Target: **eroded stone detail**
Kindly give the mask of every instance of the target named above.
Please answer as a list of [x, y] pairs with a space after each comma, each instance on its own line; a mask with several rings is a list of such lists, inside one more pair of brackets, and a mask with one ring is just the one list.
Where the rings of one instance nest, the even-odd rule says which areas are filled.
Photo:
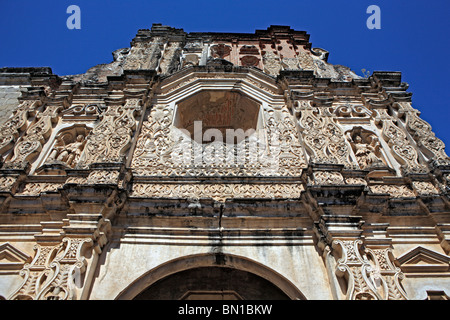
[[371, 191], [371, 192], [375, 193], [384, 194], [388, 194], [393, 197], [415, 197], [415, 195], [413, 191], [406, 186], [404, 185], [388, 185], [384, 184], [386, 185], [370, 185], [369, 187]]
[[352, 167], [354, 166], [349, 158], [349, 147], [345, 140], [343, 130], [332, 120], [334, 119], [321, 113], [319, 109], [312, 106], [310, 101], [297, 101], [296, 111], [301, 114], [299, 123], [303, 130], [302, 135], [310, 153], [312, 161], [316, 163], [332, 163], [343, 164], [347, 167]]
[[92, 239], [86, 238], [64, 238], [61, 244], [53, 245], [35, 245], [36, 255], [32, 262], [24, 267], [20, 275], [24, 277], [23, 283], [17, 291], [11, 296], [10, 300], [73, 300], [77, 299], [77, 287], [76, 280], [81, 281], [82, 274], [85, 272], [87, 263], [84, 254], [85, 246], [92, 246]]
[[140, 99], [128, 99], [124, 106], [109, 106], [103, 115], [103, 118], [99, 124], [93, 128], [87, 139], [86, 145], [78, 165], [80, 167], [84, 167], [96, 162], [120, 162], [125, 151], [129, 146], [132, 134], [136, 127], [135, 113], [140, 111]]
[[391, 253], [391, 249], [369, 249], [361, 250], [362, 241], [358, 239], [356, 240], [333, 240], [333, 246], [338, 246], [341, 253], [340, 257], [337, 262], [336, 271], [337, 276], [341, 277], [345, 277], [345, 281], [347, 282], [346, 299], [351, 300], [402, 300], [406, 299], [406, 294], [402, 288], [399, 281], [403, 279], [403, 275], [399, 268], [394, 266], [390, 257]]
[[27, 125], [28, 113], [37, 109], [40, 104], [40, 101], [35, 101], [31, 100], [22, 102], [14, 112], [12, 116], [0, 127], [0, 153], [3, 153], [13, 146], [11, 144], [17, 141], [20, 131], [25, 129]]
[[237, 199], [241, 198], [245, 199], [258, 198], [281, 199], [294, 199], [299, 198], [304, 188], [302, 184], [186, 184], [182, 185], [174, 184], [147, 184], [135, 183], [131, 196], [135, 197], [156, 198], [185, 198], [192, 199], [211, 198], [217, 201], [223, 202], [227, 199]]

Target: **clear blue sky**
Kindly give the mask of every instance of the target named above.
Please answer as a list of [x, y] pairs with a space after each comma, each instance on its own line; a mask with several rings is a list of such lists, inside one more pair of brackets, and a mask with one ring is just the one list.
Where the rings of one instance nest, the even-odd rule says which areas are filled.
[[[294, 1], [240, 0], [216, 1], [194, 0], [188, 1], [146, 0], [133, 1], [117, 0], [102, 1], [96, 0], [53, 0], [27, 1], [0, 0], [0, 35], [1, 41], [0, 66], [50, 66], [55, 74], [62, 75], [83, 73], [93, 65], [112, 62], [112, 51], [129, 46], [138, 29], [150, 29], [153, 22], [183, 29], [187, 32], [237, 32], [252, 33], [257, 29], [265, 29], [271, 25], [288, 25], [297, 30], [305, 30], [310, 34], [313, 47], [322, 47], [330, 52], [329, 63], [347, 65], [358, 74], [362, 75], [361, 69], [372, 71], [401, 71], [405, 82], [410, 83], [409, 91], [413, 93], [413, 106], [422, 112], [422, 118], [431, 124], [436, 135], [446, 143], [450, 155], [450, 94], [449, 81], [450, 71], [448, 57], [450, 50], [450, 0], [413, 1], [399, 0], [350, 0]], [[66, 27], [67, 7], [74, 4], [81, 8], [81, 30], [70, 30]], [[370, 30], [366, 27], [367, 7], [374, 4], [381, 8], [381, 30]]]

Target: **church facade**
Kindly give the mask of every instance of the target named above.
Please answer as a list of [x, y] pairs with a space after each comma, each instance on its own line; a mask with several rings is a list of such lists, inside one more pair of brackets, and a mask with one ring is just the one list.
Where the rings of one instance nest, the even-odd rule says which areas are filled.
[[0, 156], [0, 298], [8, 300], [222, 299], [229, 300], [299, 299], [318, 300], [365, 300], [448, 299], [450, 292], [450, 161], [444, 145], [412, 105], [411, 95], [399, 72], [377, 72], [362, 78], [344, 66], [328, 64], [328, 51], [313, 47], [306, 32], [276, 25], [253, 33], [190, 33], [155, 23], [150, 30], [139, 30], [129, 47], [113, 52], [114, 62], [89, 69], [85, 74], [58, 77], [48, 68], [0, 68]]

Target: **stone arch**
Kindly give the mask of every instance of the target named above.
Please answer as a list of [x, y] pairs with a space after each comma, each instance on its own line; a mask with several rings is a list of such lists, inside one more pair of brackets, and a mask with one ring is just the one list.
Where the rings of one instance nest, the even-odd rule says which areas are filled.
[[266, 280], [282, 291], [289, 299], [296, 300], [306, 300], [306, 298], [300, 290], [289, 280], [274, 270], [253, 260], [240, 256], [222, 253], [194, 255], [184, 256], [167, 262], [158, 266], [147, 272], [134, 281], [117, 296], [115, 300], [130, 300], [134, 298], [142, 292], [160, 280], [186, 270], [207, 267], [220, 267], [234, 269], [248, 272], [254, 275], [262, 278]]

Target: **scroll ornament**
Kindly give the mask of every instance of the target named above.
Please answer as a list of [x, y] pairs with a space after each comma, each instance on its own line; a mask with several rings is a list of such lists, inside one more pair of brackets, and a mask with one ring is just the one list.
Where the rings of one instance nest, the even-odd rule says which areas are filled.
[[84, 249], [92, 247], [93, 240], [89, 238], [64, 238], [60, 244], [56, 245], [35, 245], [36, 254], [33, 260], [30, 264], [26, 264], [19, 274], [25, 278], [19, 289], [11, 296], [10, 300], [73, 300], [77, 299], [77, 282], [81, 281], [81, 276], [86, 270], [87, 262], [83, 255]]
[[403, 169], [409, 172], [426, 172], [427, 170], [424, 165], [419, 164], [418, 159], [418, 155], [416, 149], [412, 146], [408, 140], [406, 135], [399, 127], [395, 125], [391, 116], [387, 114], [387, 110], [385, 109], [378, 110], [381, 115], [376, 119], [378, 122], [382, 121], [382, 134], [384, 138], [388, 143], [391, 148], [392, 152], [394, 156], [401, 164]]
[[20, 131], [25, 129], [27, 124], [28, 114], [35, 109], [40, 105], [40, 101], [29, 100], [21, 103], [18, 108], [14, 111], [12, 115], [0, 128], [0, 153], [3, 153], [12, 148], [12, 144], [18, 139]]
[[131, 140], [132, 133], [136, 126], [136, 120], [134, 116], [135, 112], [140, 110], [140, 100], [136, 99], [129, 99], [124, 106], [109, 106], [105, 113], [103, 114], [103, 118], [99, 124], [93, 128], [90, 134], [88, 135], [86, 144], [77, 167], [85, 167], [92, 163], [105, 162], [120, 162], [122, 156], [128, 147]]
[[333, 247], [340, 252], [340, 257], [337, 262], [336, 272], [336, 276], [345, 278], [347, 283], [347, 290], [345, 294], [346, 299], [351, 300], [402, 300], [407, 299], [406, 294], [400, 284], [400, 280], [404, 277], [402, 272], [393, 265], [391, 248], [377, 249], [366, 249], [362, 251], [361, 246], [363, 243], [361, 239], [356, 240], [333, 240]]
[[330, 116], [319, 117], [319, 110], [312, 107], [310, 101], [297, 101], [297, 110], [301, 113], [300, 124], [303, 130], [302, 136], [307, 146], [311, 153], [311, 157], [315, 163], [329, 163], [344, 164], [345, 166], [350, 168], [354, 166], [352, 162], [349, 159], [349, 147], [344, 137], [343, 131], [333, 120]]
[[445, 152], [445, 145], [443, 141], [436, 137], [430, 125], [425, 121], [419, 117], [418, 111], [411, 111], [407, 113], [407, 125], [414, 138], [417, 142], [418, 146], [426, 149], [430, 158], [439, 162], [450, 163], [450, 159]]
[[36, 114], [37, 121], [28, 128], [24, 137], [14, 146], [14, 155], [11, 160], [7, 162], [18, 165], [23, 165], [27, 161], [32, 161], [36, 154], [41, 150], [43, 145], [50, 136], [52, 129], [52, 122], [56, 121], [58, 113], [61, 108], [60, 106], [47, 106], [43, 112]]
[[275, 119], [275, 110], [265, 111], [265, 123], [267, 139], [263, 139], [258, 132], [254, 133], [251, 142], [246, 139], [238, 145], [230, 145], [220, 142], [208, 144], [198, 144], [190, 138], [177, 132], [172, 127], [173, 111], [168, 106], [156, 105], [152, 109], [148, 121], [144, 121], [133, 156], [132, 165], [134, 172], [138, 175], [221, 176], [259, 175], [282, 176], [300, 175], [302, 171], [306, 166], [303, 150], [299, 140], [295, 125], [287, 109], [283, 112], [276, 112], [281, 119], [278, 123]]

